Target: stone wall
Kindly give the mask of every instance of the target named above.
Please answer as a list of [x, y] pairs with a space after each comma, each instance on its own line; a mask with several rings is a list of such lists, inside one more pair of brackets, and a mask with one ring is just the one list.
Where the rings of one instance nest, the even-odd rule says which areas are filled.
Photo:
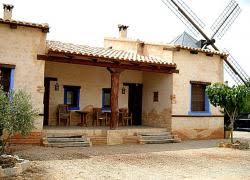
[[[44, 71], [45, 61], [37, 61], [37, 54], [45, 54], [46, 37], [46, 33], [44, 33], [39, 29], [35, 28], [23, 27], [18, 26], [17, 29], [11, 29], [9, 25], [0, 24], [0, 63], [5, 64], [9, 64], [16, 65], [14, 73], [14, 89], [22, 89], [28, 92], [31, 96], [32, 102], [35, 108], [38, 109], [39, 113], [43, 113], [43, 103]], [[43, 117], [41, 116], [35, 120], [35, 129], [32, 131], [41, 131], [43, 126]]]
[[172, 133], [178, 135], [182, 140], [191, 139], [207, 139], [224, 138], [224, 117], [172, 117]]
[[[172, 92], [172, 75], [161, 74], [155, 73], [148, 73], [144, 72], [143, 75], [143, 110], [142, 121], [143, 125], [146, 125], [156, 127], [164, 127], [168, 129], [169, 130], [171, 130], [171, 97], [170, 99]], [[154, 92], [158, 92], [159, 97], [158, 102], [154, 102], [153, 99], [153, 94]]]

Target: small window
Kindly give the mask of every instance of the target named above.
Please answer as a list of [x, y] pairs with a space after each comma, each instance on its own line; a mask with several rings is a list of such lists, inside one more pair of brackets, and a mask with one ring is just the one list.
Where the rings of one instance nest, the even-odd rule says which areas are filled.
[[0, 85], [3, 89], [5, 92], [9, 92], [9, 90], [13, 89], [14, 76], [13, 71], [14, 73], [14, 69], [13, 68], [5, 67], [0, 67]]
[[205, 85], [197, 84], [192, 84], [192, 93], [191, 95], [192, 99], [191, 106], [192, 106], [191, 108], [192, 112], [196, 112], [199, 111], [197, 112], [205, 111], [205, 90], [206, 86]]
[[65, 104], [69, 105], [69, 109], [72, 110], [79, 110], [80, 108], [79, 104], [80, 96], [80, 87], [78, 86], [64, 86], [64, 104]]
[[153, 92], [153, 102], [159, 102], [159, 93], [157, 92]]
[[111, 89], [109, 88], [103, 88], [102, 91], [102, 108], [105, 109], [110, 109], [110, 108], [111, 104], [110, 106], [111, 98]]

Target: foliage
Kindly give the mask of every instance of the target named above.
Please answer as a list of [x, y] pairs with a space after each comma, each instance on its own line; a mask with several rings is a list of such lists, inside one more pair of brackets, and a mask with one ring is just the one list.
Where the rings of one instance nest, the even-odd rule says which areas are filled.
[[31, 101], [30, 96], [25, 92], [21, 90], [16, 91], [12, 91], [8, 93], [4, 92], [0, 87], [0, 125], [8, 135], [7, 138], [3, 139], [2, 153], [4, 152], [6, 144], [11, 136], [17, 133], [19, 133], [24, 136], [29, 134], [33, 128], [33, 124], [34, 120], [38, 113], [37, 112], [33, 107]]
[[226, 85], [220, 83], [216, 83], [211, 85], [206, 88], [206, 92], [210, 101], [210, 103], [216, 107], [220, 107], [224, 109], [225, 113], [229, 116], [230, 120], [230, 124], [229, 128], [231, 129], [231, 141], [233, 144], [233, 128], [234, 122], [238, 115], [242, 110], [244, 106], [246, 97], [249, 95], [249, 91], [247, 87], [245, 86], [236, 86], [230, 87]]
[[249, 93], [247, 97], [246, 97], [242, 111], [242, 112], [246, 113], [250, 113], [250, 95]]
[[[243, 110], [242, 108], [242, 112], [246, 113], [250, 113], [250, 95], [249, 93], [245, 100]], [[246, 87], [247, 85], [249, 92], [250, 90], [250, 79], [246, 82]]]

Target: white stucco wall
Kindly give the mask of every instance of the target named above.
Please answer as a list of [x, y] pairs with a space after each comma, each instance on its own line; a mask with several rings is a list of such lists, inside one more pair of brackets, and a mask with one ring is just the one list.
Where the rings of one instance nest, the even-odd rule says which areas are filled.
[[[46, 33], [43, 33], [40, 29], [34, 28], [22, 27], [18, 26], [17, 29], [11, 29], [8, 25], [0, 24], [0, 63], [5, 64], [11, 64], [16, 66], [14, 74], [14, 89], [22, 89], [31, 95], [32, 102], [35, 108], [41, 113], [43, 113], [43, 103], [44, 71], [45, 61], [37, 61], [37, 54], [45, 54], [45, 49]], [[35, 127], [34, 131], [41, 131], [43, 123], [43, 117], [41, 116], [36, 119], [35, 123]]]
[[[216, 55], [212, 57], [207, 56], [203, 53], [196, 54], [192, 54], [187, 50], [182, 50], [178, 51], [175, 51], [173, 60], [176, 63], [179, 70], [179, 74], [173, 74], [173, 94], [175, 97], [175, 103], [172, 104], [172, 115], [183, 116], [181, 115], [187, 116], [190, 110], [191, 92], [191, 86], [190, 81], [195, 81], [208, 82], [212, 83], [219, 82], [223, 83], [223, 59]], [[172, 117], [172, 131], [177, 134], [178, 134], [184, 139], [195, 139], [218, 138], [223, 138], [224, 129], [224, 121], [223, 117], [218, 116], [222, 115], [218, 108], [216, 108], [211, 105], [210, 104], [211, 115], [215, 117]]]

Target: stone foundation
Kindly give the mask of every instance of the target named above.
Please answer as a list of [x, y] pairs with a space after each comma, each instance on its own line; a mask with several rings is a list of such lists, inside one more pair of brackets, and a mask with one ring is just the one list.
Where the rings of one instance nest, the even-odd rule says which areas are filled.
[[224, 117], [172, 117], [172, 133], [178, 135], [182, 140], [193, 139], [197, 139], [201, 140], [202, 139], [223, 139], [224, 137]]
[[11, 137], [9, 142], [12, 144], [28, 144], [41, 145], [42, 139], [42, 132], [33, 132], [31, 133], [27, 136], [23, 136], [19, 134], [14, 135]]
[[183, 140], [195, 139], [199, 140], [212, 139], [223, 139], [224, 137], [224, 128], [218, 128], [216, 129], [181, 129], [177, 131], [172, 131], [173, 134], [177, 135]]

